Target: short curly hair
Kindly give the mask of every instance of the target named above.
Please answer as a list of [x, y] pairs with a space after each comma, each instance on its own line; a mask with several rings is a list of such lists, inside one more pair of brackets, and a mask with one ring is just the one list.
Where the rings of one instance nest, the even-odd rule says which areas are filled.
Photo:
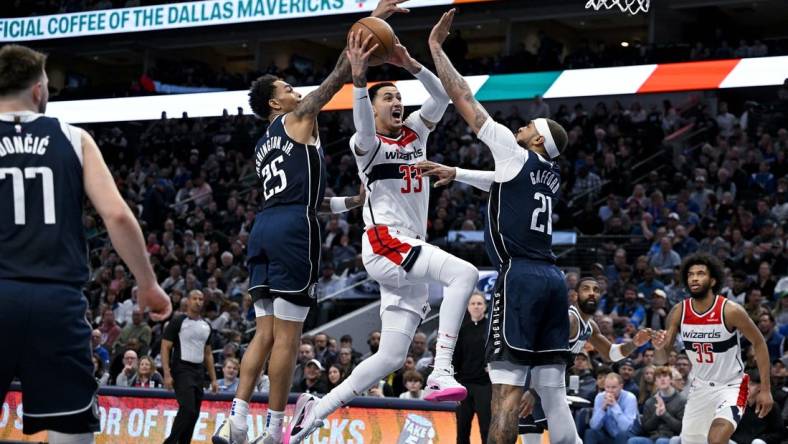
[[270, 74], [266, 74], [257, 78], [252, 83], [249, 92], [249, 104], [253, 112], [259, 117], [265, 120], [269, 120], [271, 109], [268, 101], [273, 97], [275, 88], [274, 83], [280, 79], [276, 76]]
[[706, 266], [709, 272], [711, 278], [715, 280], [715, 283], [712, 290], [715, 294], [719, 294], [723, 286], [724, 276], [723, 271], [723, 267], [720, 261], [715, 257], [705, 253], [697, 253], [685, 258], [682, 264], [680, 272], [684, 287], [688, 289], [688, 275], [690, 268], [697, 265]]

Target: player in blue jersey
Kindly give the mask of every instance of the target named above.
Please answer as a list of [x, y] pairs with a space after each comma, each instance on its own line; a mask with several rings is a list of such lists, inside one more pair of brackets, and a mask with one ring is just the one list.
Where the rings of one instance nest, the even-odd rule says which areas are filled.
[[530, 370], [535, 390], [540, 394], [551, 428], [551, 440], [556, 443], [575, 443], [576, 435], [573, 419], [566, 400], [564, 375], [569, 333], [567, 289], [562, 272], [554, 265], [555, 257], [551, 250], [552, 236], [552, 208], [557, 202], [561, 179], [559, 169], [553, 161], [567, 144], [567, 134], [560, 125], [550, 119], [536, 119], [513, 134], [504, 126], [496, 123], [476, 99], [468, 84], [452, 65], [441, 46], [449, 33], [454, 13], [452, 9], [443, 15], [430, 34], [429, 45], [439, 78], [458, 111], [481, 140], [487, 144], [493, 154], [495, 166], [489, 200], [485, 236], [486, 249], [499, 274], [491, 306], [491, 326], [487, 344], [487, 354], [493, 386], [492, 403], [492, 422], [488, 436], [488, 443], [512, 443], [516, 441], [520, 401], [527, 376]]
[[11, 381], [17, 377], [22, 384], [23, 432], [28, 435], [47, 429], [49, 443], [92, 443], [99, 424], [96, 380], [93, 375], [90, 326], [85, 317], [88, 303], [81, 290], [89, 277], [86, 242], [82, 220], [83, 201], [85, 194], [104, 221], [114, 247], [129, 267], [137, 282], [139, 307], [150, 307], [152, 320], [162, 320], [170, 315], [172, 308], [168, 297], [159, 286], [148, 259], [141, 230], [131, 211], [121, 196], [94, 140], [86, 131], [44, 115], [48, 98], [48, 80], [45, 70], [46, 56], [24, 46], [8, 45], [0, 49], [0, 202], [0, 338], [0, 404], [4, 400]]
[[[248, 251], [250, 279], [249, 291], [254, 301], [256, 316], [256, 332], [242, 360], [239, 383], [228, 420], [219, 427], [212, 439], [214, 444], [243, 443], [247, 441], [249, 414], [248, 404], [254, 386], [267, 360], [271, 388], [264, 432], [253, 441], [268, 444], [276, 444], [282, 442], [282, 425], [304, 321], [314, 300], [312, 290], [317, 279], [320, 261], [321, 237], [317, 214], [321, 207], [337, 213], [363, 205], [364, 196], [324, 198], [326, 172], [316, 119], [319, 112], [350, 78], [350, 65], [344, 50], [334, 69], [318, 88], [302, 98], [292, 86], [274, 76], [262, 76], [253, 82], [249, 95], [250, 106], [257, 116], [269, 122], [266, 132], [255, 147], [256, 170], [262, 186], [263, 209], [256, 217], [249, 239]], [[408, 12], [398, 6], [403, 0], [382, 0], [371, 15], [384, 19], [397, 12]], [[347, 48], [364, 53], [376, 49], [367, 40], [352, 39], [356, 47]]]

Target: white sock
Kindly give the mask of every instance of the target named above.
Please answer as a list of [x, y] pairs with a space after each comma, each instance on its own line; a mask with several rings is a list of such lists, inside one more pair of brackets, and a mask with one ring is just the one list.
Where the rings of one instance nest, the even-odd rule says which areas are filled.
[[267, 414], [266, 425], [266, 431], [277, 441], [281, 440], [282, 434], [282, 428], [284, 415], [284, 411], [274, 411], [269, 409]]
[[246, 430], [248, 426], [247, 423], [247, 419], [249, 411], [249, 407], [248, 402], [243, 400], [239, 398], [234, 398], [232, 402], [231, 412], [230, 419], [233, 427], [238, 430]]
[[[434, 368], [441, 370], [448, 370], [452, 365], [452, 360], [455, 347], [457, 340], [457, 335], [451, 335], [439, 330], [436, 347], [436, 353], [434, 363]], [[441, 321], [444, 311], [443, 306], [450, 305], [448, 304], [444, 304], [441, 308]]]
[[541, 434], [540, 434], [528, 433], [530, 434], [526, 434], [522, 435], [524, 439], [524, 444], [541, 444]]
[[48, 430], [48, 442], [52, 444], [95, 444], [94, 433], [91, 432], [78, 434], [69, 434]]

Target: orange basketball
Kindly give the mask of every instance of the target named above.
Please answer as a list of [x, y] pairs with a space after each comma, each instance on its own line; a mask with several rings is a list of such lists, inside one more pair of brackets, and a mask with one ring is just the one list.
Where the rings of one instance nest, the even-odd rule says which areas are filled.
[[393, 30], [388, 23], [381, 19], [374, 17], [365, 17], [354, 23], [349, 32], [361, 31], [361, 41], [363, 42], [371, 33], [372, 37], [369, 46], [379, 45], [370, 57], [369, 62], [369, 66], [375, 66], [383, 64], [391, 55], [394, 49], [395, 35]]

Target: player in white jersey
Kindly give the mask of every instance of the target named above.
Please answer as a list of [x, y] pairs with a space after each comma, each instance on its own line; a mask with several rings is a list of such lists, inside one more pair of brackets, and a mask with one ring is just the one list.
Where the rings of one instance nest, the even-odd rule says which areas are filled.
[[770, 365], [768, 351], [764, 338], [745, 310], [738, 304], [719, 295], [723, 280], [722, 266], [715, 257], [705, 254], [696, 254], [685, 259], [681, 268], [681, 275], [691, 297], [673, 307], [667, 319], [667, 331], [661, 331], [654, 335], [653, 343], [658, 352], [655, 359], [658, 364], [666, 362], [666, 357], [679, 333], [692, 364], [689, 380], [690, 390], [682, 423], [681, 444], [709, 443], [714, 444], [727, 444], [742, 416], [746, 403], [748, 386], [741, 358], [739, 339], [740, 333], [753, 345], [757, 366], [762, 378], [761, 391], [756, 398], [756, 413], [763, 419], [773, 406], [769, 379]]
[[455, 380], [451, 363], [459, 329], [471, 294], [478, 280], [478, 271], [474, 266], [425, 242], [429, 196], [429, 179], [422, 176], [415, 164], [426, 159], [426, 140], [447, 108], [449, 100], [438, 78], [409, 55], [407, 49], [397, 42], [390, 63], [405, 68], [421, 81], [430, 96], [419, 110], [403, 119], [404, 108], [399, 91], [393, 83], [380, 83], [367, 90], [366, 73], [367, 59], [349, 52], [354, 86], [354, 120], [356, 131], [350, 142], [367, 195], [363, 213], [366, 227], [362, 240], [362, 255], [365, 268], [371, 277], [380, 283], [382, 328], [379, 351], [360, 364], [346, 380], [319, 401], [302, 394], [287, 435], [291, 442], [298, 442], [320, 425], [325, 417], [403, 365], [416, 329], [428, 311], [428, 282], [440, 283], [445, 287], [440, 312], [437, 345], [433, 372], [427, 379], [425, 400], [459, 401], [465, 398], [467, 390]]

